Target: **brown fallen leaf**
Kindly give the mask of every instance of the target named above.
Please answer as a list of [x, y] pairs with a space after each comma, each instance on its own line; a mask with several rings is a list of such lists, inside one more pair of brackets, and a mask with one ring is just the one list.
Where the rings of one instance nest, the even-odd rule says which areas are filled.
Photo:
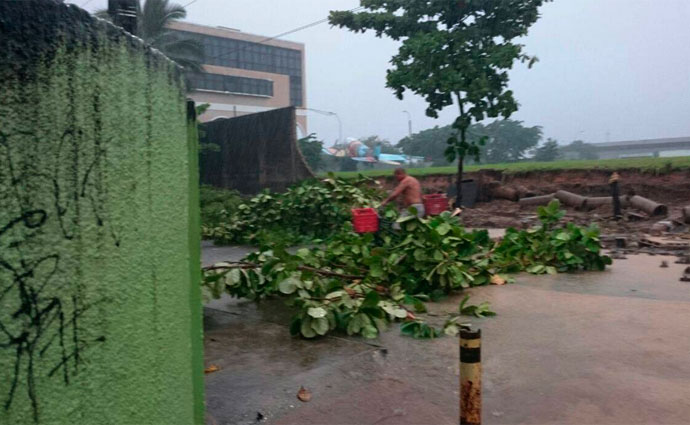
[[499, 275], [493, 275], [490, 280], [490, 283], [496, 285], [504, 285], [506, 282], [506, 280]]
[[311, 392], [303, 387], [301, 385], [300, 389], [297, 394], [297, 397], [300, 401], [305, 402], [309, 402], [311, 398]]
[[204, 373], [207, 374], [215, 372], [220, 370], [220, 367], [217, 366], [212, 364], [204, 370]]

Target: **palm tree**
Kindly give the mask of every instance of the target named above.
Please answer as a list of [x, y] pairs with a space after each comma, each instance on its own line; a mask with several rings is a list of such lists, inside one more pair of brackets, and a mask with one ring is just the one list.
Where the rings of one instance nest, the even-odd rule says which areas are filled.
[[[159, 50], [188, 71], [200, 71], [203, 58], [203, 46], [196, 40], [183, 38], [168, 28], [169, 24], [186, 17], [186, 10], [178, 4], [172, 3], [167, 0], [146, 0], [142, 6], [141, 1], [137, 0], [137, 26], [136, 35], [155, 48]], [[101, 18], [111, 20], [107, 10], [98, 10], [95, 15]]]

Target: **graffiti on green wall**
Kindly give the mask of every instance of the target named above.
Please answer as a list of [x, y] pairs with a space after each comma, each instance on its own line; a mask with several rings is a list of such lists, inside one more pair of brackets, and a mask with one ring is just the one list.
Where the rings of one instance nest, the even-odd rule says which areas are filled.
[[[198, 247], [190, 247], [189, 222], [193, 207], [190, 174], [196, 158], [190, 153], [183, 85], [174, 64], [125, 37], [112, 37], [105, 23], [103, 29], [87, 35], [84, 40], [56, 37], [49, 53], [32, 62], [30, 72], [9, 63], [0, 64], [0, 91], [4, 95], [0, 107], [0, 423], [199, 423], [200, 388], [198, 342], [192, 340], [201, 317], [190, 302], [196, 288], [189, 271], [198, 265]], [[53, 5], [66, 14], [73, 10], [63, 5]], [[93, 24], [90, 17], [78, 13], [78, 18]], [[0, 35], [6, 24], [0, 16]]]

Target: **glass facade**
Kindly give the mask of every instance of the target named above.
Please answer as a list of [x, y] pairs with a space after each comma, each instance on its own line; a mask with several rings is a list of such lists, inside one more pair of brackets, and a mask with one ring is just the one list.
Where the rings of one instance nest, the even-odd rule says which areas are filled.
[[187, 76], [192, 87], [199, 89], [219, 91], [246, 94], [268, 96], [273, 96], [273, 82], [269, 80], [215, 74], [203, 73], [194, 73]]
[[[302, 91], [302, 59], [300, 50], [290, 49], [233, 39], [213, 36], [184, 31], [176, 31], [185, 38], [198, 40], [204, 48], [204, 64], [287, 75], [290, 77], [290, 101], [292, 106], [303, 106]], [[253, 94], [263, 94], [261, 93], [249, 93]]]

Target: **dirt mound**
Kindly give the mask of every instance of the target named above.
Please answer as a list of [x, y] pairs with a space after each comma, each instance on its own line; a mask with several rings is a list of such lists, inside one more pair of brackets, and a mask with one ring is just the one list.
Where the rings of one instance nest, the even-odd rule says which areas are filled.
[[[493, 170], [484, 170], [465, 174], [465, 178], [474, 179], [478, 186], [478, 202], [475, 207], [464, 211], [463, 220], [468, 227], [489, 227], [498, 228], [513, 227], [522, 228], [531, 226], [537, 223], [536, 207], [521, 208], [517, 202], [500, 199], [494, 196], [496, 187], [508, 189], [508, 194], [515, 190], [521, 197], [550, 194], [562, 189], [586, 197], [610, 196], [609, 178], [612, 172], [605, 170], [592, 169], [588, 170], [540, 171], [516, 173], [505, 173]], [[619, 222], [612, 220], [613, 213], [611, 205], [603, 205], [591, 210], [583, 211], [567, 208], [566, 219], [582, 225], [596, 222], [605, 233], [627, 233], [648, 232], [660, 220], [681, 220], [683, 207], [690, 205], [690, 170], [651, 173], [633, 169], [618, 171], [621, 196], [640, 195], [668, 206], [668, 215], [651, 217], [631, 207], [623, 211], [635, 213], [630, 219]], [[429, 175], [418, 177], [425, 193], [447, 192], [448, 188], [455, 185], [455, 175]], [[395, 183], [392, 178], [380, 178], [381, 183], [388, 188], [394, 187]]]

